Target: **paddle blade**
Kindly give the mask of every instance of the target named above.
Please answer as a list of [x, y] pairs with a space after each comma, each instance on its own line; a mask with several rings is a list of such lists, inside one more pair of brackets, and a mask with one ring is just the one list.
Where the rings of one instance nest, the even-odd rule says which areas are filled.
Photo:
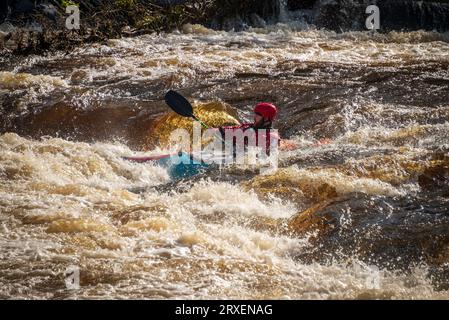
[[190, 104], [188, 100], [178, 93], [172, 90], [170, 90], [166, 93], [165, 97], [165, 101], [168, 106], [175, 112], [180, 115], [186, 117], [194, 117], [193, 112], [193, 108], [191, 104]]

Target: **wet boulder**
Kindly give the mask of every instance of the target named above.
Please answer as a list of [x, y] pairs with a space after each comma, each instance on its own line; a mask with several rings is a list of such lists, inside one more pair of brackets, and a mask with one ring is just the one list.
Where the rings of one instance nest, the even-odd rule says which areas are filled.
[[[436, 30], [441, 32], [449, 30], [449, 3], [433, 1], [395, 0], [380, 0], [375, 3], [379, 8], [380, 12], [380, 31], [401, 30]], [[365, 22], [368, 16], [365, 11], [368, 5], [366, 1], [354, 0], [334, 0], [332, 1], [321, 1], [317, 4], [314, 24], [318, 27], [339, 31], [360, 30], [366, 30], [365, 26]]]
[[449, 207], [446, 199], [427, 195], [399, 197], [370, 196], [358, 193], [354, 193], [317, 205], [294, 216], [288, 221], [288, 230], [290, 234], [295, 234], [302, 237], [307, 235], [312, 245], [309, 250], [304, 251], [297, 255], [297, 259], [303, 262], [318, 262], [322, 263], [350, 258], [356, 258], [367, 263], [374, 264], [383, 268], [406, 270], [423, 263], [436, 267], [440, 267], [447, 263], [449, 243]]

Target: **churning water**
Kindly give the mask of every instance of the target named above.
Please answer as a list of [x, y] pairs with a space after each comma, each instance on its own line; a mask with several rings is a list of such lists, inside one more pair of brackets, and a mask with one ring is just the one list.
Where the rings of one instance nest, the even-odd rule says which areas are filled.
[[[330, 299], [353, 298], [448, 298], [449, 280], [449, 46], [446, 34], [421, 32], [378, 34], [355, 32], [338, 34], [324, 31], [296, 31], [283, 24], [241, 32], [221, 32], [187, 24], [181, 32], [124, 39], [82, 47], [74, 52], [0, 60], [0, 298], [209, 298]], [[251, 119], [251, 107], [260, 100], [276, 103], [281, 111], [276, 126], [283, 136], [296, 140], [302, 148], [280, 154], [280, 170], [270, 175], [260, 175], [258, 170], [233, 166], [185, 181], [171, 182], [166, 171], [154, 164], [127, 163], [121, 156], [166, 151], [168, 133], [179, 127], [191, 128], [191, 121], [169, 114], [162, 95], [173, 87], [194, 101], [199, 116], [212, 127]], [[80, 288], [67, 291], [63, 273], [71, 264], [80, 268]], [[330, 138], [331, 144], [315, 146], [317, 139]]]

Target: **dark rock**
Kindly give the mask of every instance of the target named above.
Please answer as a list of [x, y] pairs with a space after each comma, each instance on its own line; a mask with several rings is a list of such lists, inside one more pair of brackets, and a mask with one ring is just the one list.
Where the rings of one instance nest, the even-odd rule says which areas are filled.
[[449, 213], [448, 204], [443, 200], [436, 200], [435, 196], [405, 197], [401, 198], [379, 197], [373, 197], [363, 194], [352, 194], [312, 208], [293, 217], [289, 223], [290, 231], [296, 233], [301, 236], [307, 233], [315, 234], [309, 239], [313, 245], [309, 251], [306, 250], [296, 257], [300, 260], [306, 262], [326, 262], [343, 259], [347, 257], [355, 257], [367, 263], [374, 264], [382, 268], [401, 269], [407, 270], [422, 262], [438, 267], [448, 262], [447, 259], [442, 259], [449, 245], [449, 236], [446, 231], [449, 226]]
[[256, 15], [264, 20], [264, 21], [272, 23], [277, 22], [280, 11], [280, 2], [276, 0], [249, 0], [247, 1], [231, 0], [225, 1], [215, 1], [210, 11], [211, 22], [202, 21], [204, 22], [209, 26], [218, 29], [232, 30], [233, 29], [237, 31], [250, 25], [257, 27], [261, 26], [261, 21], [253, 16]]
[[[401, 30], [435, 30], [443, 32], [449, 30], [449, 3], [420, 1], [406, 0], [379, 0], [375, 2], [380, 11], [380, 31]], [[338, 31], [361, 30], [366, 30], [365, 25], [365, 21], [368, 16], [365, 12], [368, 2], [360, 0], [334, 0], [334, 1], [317, 2], [314, 23], [320, 28], [325, 28]]]
[[10, 4], [10, 0], [2, 0], [4, 1], [0, 1], [0, 22], [2, 22], [7, 16], [10, 12], [11, 11]]
[[297, 10], [312, 9], [314, 5], [317, 1], [315, 0], [288, 0], [287, 2], [287, 6], [289, 10], [293, 11]]
[[222, 28], [227, 31], [236, 31], [236, 32], [245, 30], [248, 26], [244, 21], [238, 14], [237, 16], [225, 19], [222, 24]]
[[252, 13], [250, 17], [250, 22], [253, 27], [260, 28], [265, 28], [267, 25], [266, 21], [260, 17], [260, 16], [255, 13]]
[[35, 9], [35, 5], [29, 0], [23, 0], [21, 1], [13, 1], [14, 5], [13, 7], [14, 12], [22, 14], [25, 13], [30, 13]]
[[38, 8], [49, 18], [55, 21], [57, 16], [58, 12], [57, 8], [53, 5], [52, 4], [44, 3], [45, 4], [40, 4]]
[[419, 30], [417, 29], [432, 30], [445, 31], [449, 30], [449, 3], [415, 1], [397, 0], [395, 1], [379, 1], [378, 5], [381, 13], [381, 26], [388, 30]]
[[154, 0], [156, 1], [152, 1], [157, 5], [159, 5], [164, 7], [168, 7], [173, 5], [177, 5], [184, 4], [189, 1], [185, 0]]

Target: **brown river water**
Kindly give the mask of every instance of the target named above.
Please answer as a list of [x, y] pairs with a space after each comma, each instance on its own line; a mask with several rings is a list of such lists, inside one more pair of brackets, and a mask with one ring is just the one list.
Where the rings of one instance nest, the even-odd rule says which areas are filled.
[[[449, 299], [449, 34], [422, 32], [376, 34], [361, 32], [296, 31], [284, 24], [264, 28], [240, 32], [213, 31], [200, 26], [185, 26], [181, 32], [115, 40], [52, 55], [0, 58], [0, 298], [82, 299], [86, 298], [209, 299], [222, 298], [257, 299]], [[252, 106], [259, 101], [269, 101], [278, 105], [281, 113], [275, 125], [283, 136], [297, 141], [302, 148], [280, 153], [278, 172], [262, 176], [255, 167], [229, 166], [181, 182], [170, 181], [166, 170], [151, 163], [142, 164], [125, 161], [121, 156], [153, 154], [168, 150], [167, 136], [174, 128], [191, 128], [192, 122], [169, 113], [163, 101], [163, 94], [172, 87], [193, 101], [197, 114], [212, 127], [251, 119]], [[68, 290], [64, 282], [64, 271], [71, 264], [80, 268], [80, 289]], [[332, 139], [329, 145], [313, 146], [320, 138]]]

